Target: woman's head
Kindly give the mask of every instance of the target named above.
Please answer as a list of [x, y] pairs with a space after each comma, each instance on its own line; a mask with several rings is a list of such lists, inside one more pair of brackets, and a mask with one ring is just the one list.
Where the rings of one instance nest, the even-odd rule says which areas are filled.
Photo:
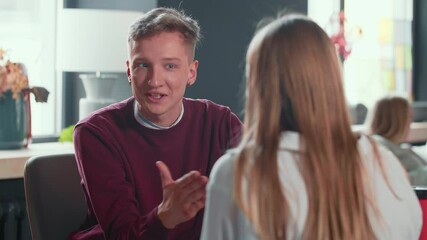
[[401, 97], [394, 96], [392, 97], [386, 97], [381, 99], [376, 103], [372, 117], [370, 129], [372, 134], [380, 135], [389, 140], [397, 143], [403, 140], [406, 136], [408, 132], [411, 119], [411, 109], [409, 103], [406, 99]]
[[[308, 210], [305, 227], [302, 234], [302, 239], [372, 239], [373, 233], [367, 215], [361, 166], [357, 145], [357, 138], [351, 131], [349, 114], [343, 93], [341, 69], [336, 50], [327, 34], [315, 23], [307, 17], [299, 15], [284, 15], [268, 23], [254, 35], [247, 52], [246, 77], [247, 77], [245, 114], [243, 138], [240, 146], [235, 168], [235, 200], [248, 217], [262, 239], [283, 239], [286, 235], [284, 231], [291, 223], [289, 205], [279, 177], [278, 156], [280, 136], [282, 131], [296, 131], [300, 134], [299, 151], [291, 154], [298, 158], [298, 166], [306, 187], [308, 199]], [[287, 159], [283, 161], [295, 161], [295, 159]]]
[[299, 15], [286, 15], [269, 23], [258, 31], [250, 44], [247, 54], [247, 88], [248, 94], [247, 98], [246, 113], [250, 118], [248, 124], [268, 128], [270, 133], [277, 130], [277, 126], [283, 130], [295, 130], [304, 135], [322, 130], [317, 127], [334, 124], [338, 121], [344, 121], [345, 124], [349, 124], [349, 120], [342, 87], [341, 71], [335, 48], [326, 33], [315, 23], [306, 17]]

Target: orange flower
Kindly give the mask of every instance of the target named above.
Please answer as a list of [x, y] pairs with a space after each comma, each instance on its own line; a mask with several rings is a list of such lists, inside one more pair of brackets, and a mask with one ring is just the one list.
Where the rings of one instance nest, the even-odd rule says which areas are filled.
[[0, 97], [6, 91], [11, 90], [13, 95], [11, 96], [15, 99], [19, 97], [19, 94], [23, 89], [28, 88], [28, 79], [25, 73], [23, 72], [21, 64], [11, 62], [10, 60], [7, 60], [4, 65], [1, 64], [5, 62], [4, 61], [5, 51], [0, 48], [0, 93]]
[[0, 60], [3, 60], [4, 58], [5, 52], [6, 51], [1, 48], [0, 49]]

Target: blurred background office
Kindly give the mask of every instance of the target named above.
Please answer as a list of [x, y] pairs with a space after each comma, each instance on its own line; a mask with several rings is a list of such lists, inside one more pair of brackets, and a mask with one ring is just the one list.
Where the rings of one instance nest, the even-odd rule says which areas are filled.
[[[45, 87], [51, 92], [50, 99], [47, 104], [32, 104], [32, 119], [33, 143], [51, 141], [57, 141], [61, 130], [79, 121], [80, 100], [88, 97], [80, 74], [95, 74], [99, 70], [65, 68], [58, 65], [59, 57], [57, 51], [61, 44], [58, 36], [61, 24], [58, 20], [61, 11], [74, 9], [81, 10], [143, 12], [158, 6], [174, 7], [184, 10], [198, 20], [202, 28], [203, 39], [196, 52], [196, 57], [200, 62], [197, 83], [188, 89], [187, 96], [195, 98], [207, 98], [221, 104], [227, 105], [242, 118], [245, 51], [253, 34], [257, 22], [263, 17], [276, 14], [279, 9], [286, 9], [309, 15], [324, 28], [335, 42], [343, 63], [344, 84], [349, 106], [355, 106], [363, 112], [355, 112], [354, 123], [363, 124], [367, 114], [378, 99], [388, 94], [396, 94], [407, 99], [413, 109], [413, 120], [421, 124], [413, 124], [416, 134], [410, 144], [420, 146], [420, 152], [427, 138], [425, 123], [427, 119], [427, 68], [423, 68], [427, 63], [427, 0], [379, 0], [375, 1], [361, 0], [357, 1], [343, 0], [210, 0], [125, 0], [121, 1], [105, 0], [12, 0], [0, 2], [0, 48], [5, 49], [11, 60], [24, 63], [28, 69], [30, 84]], [[0, 205], [11, 207], [0, 214], [0, 223], [12, 226], [14, 234], [0, 239], [28, 239], [28, 223], [26, 219], [22, 178], [0, 180]], [[125, 99], [131, 95], [123, 63], [123, 68], [100, 69], [105, 73], [113, 73], [117, 79], [110, 82], [109, 101]], [[13, 220], [6, 220], [4, 213], [14, 210]], [[87, 39], [102, 45], [104, 41], [100, 39]], [[81, 52], [83, 57], [91, 52]], [[98, 22], [98, 26], [103, 26], [104, 22]], [[126, 36], [122, 36], [124, 43]]]

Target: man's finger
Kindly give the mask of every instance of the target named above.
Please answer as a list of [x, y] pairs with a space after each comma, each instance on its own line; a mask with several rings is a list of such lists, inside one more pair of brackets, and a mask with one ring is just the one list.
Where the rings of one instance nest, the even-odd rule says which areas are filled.
[[190, 184], [201, 176], [200, 172], [194, 170], [184, 175], [178, 179], [177, 178], [176, 182], [180, 188], [184, 188], [186, 185]]
[[192, 203], [189, 207], [189, 210], [195, 214], [201, 209], [205, 206], [205, 199], [197, 201], [196, 201]]
[[166, 164], [161, 161], [157, 161], [156, 164], [157, 167], [159, 171], [161, 179], [162, 185], [163, 187], [169, 184], [174, 182], [172, 178], [171, 174]]
[[180, 196], [180, 199], [187, 202], [188, 201], [195, 201], [206, 194], [206, 191], [207, 177], [203, 176], [201, 176], [196, 179], [190, 184], [189, 184], [183, 188], [182, 187], [182, 192]]

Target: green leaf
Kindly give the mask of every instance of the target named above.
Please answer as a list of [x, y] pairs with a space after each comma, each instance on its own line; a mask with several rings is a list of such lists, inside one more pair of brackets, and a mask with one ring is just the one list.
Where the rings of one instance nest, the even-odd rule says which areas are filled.
[[60, 136], [58, 140], [58, 142], [73, 142], [73, 133], [75, 125], [70, 125], [61, 131]]

